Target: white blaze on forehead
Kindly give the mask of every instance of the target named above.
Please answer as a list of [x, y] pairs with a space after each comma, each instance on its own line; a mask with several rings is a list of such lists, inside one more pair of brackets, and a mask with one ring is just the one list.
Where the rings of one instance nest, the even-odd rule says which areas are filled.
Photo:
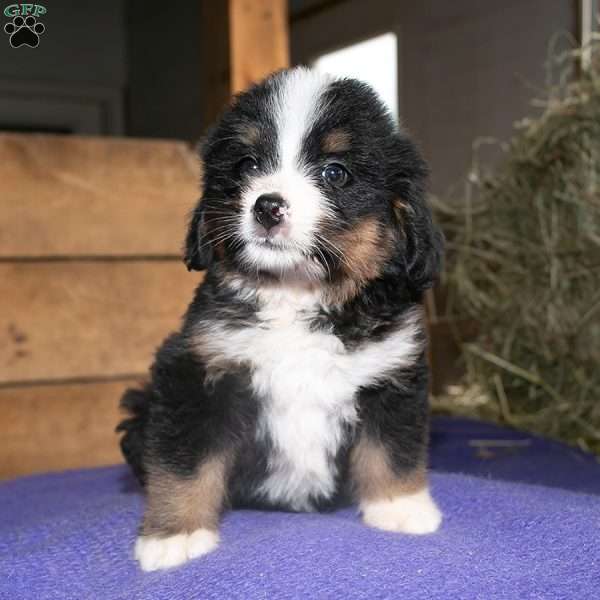
[[[276, 165], [273, 171], [252, 179], [242, 195], [242, 236], [248, 243], [244, 250], [245, 259], [250, 265], [281, 272], [301, 268], [314, 242], [319, 222], [329, 211], [327, 198], [323, 195], [302, 163], [302, 150], [303, 142], [324, 109], [322, 95], [332, 81], [330, 76], [319, 74], [305, 68], [298, 68], [282, 74], [273, 89], [273, 96], [266, 109], [271, 110], [276, 134]], [[256, 200], [261, 194], [279, 193], [287, 203], [286, 218], [279, 232], [269, 238], [271, 246], [264, 245], [264, 231], [256, 223], [253, 213]]]
[[303, 141], [318, 117], [322, 106], [320, 100], [323, 93], [331, 82], [331, 77], [305, 68], [298, 68], [284, 74], [277, 98], [275, 120], [277, 132], [280, 167], [282, 171], [294, 170], [300, 167], [300, 155]]

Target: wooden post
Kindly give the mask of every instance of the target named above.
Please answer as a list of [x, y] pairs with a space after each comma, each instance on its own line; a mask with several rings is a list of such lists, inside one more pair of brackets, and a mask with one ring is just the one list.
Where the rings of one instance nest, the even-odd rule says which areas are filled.
[[287, 5], [287, 0], [202, 0], [202, 25], [204, 120], [206, 126], [214, 122], [233, 94], [245, 89], [274, 71], [289, 66], [289, 35]]
[[231, 87], [234, 93], [242, 90], [276, 70], [289, 66], [287, 0], [229, 0], [230, 13]]

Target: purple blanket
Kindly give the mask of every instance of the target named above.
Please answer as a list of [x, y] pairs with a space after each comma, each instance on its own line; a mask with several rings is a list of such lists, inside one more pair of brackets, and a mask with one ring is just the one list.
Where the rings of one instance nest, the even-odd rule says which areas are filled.
[[[221, 547], [214, 553], [172, 571], [142, 573], [132, 559], [132, 548], [143, 502], [124, 466], [26, 478], [0, 485], [0, 598], [45, 600], [138, 598], [201, 599], [307, 598], [364, 599], [389, 598], [458, 599], [600, 598], [600, 496], [600, 466], [593, 459], [559, 445], [469, 421], [436, 420], [432, 435], [433, 492], [445, 514], [445, 520], [440, 532], [422, 538], [375, 531], [362, 525], [352, 509], [323, 515], [235, 511], [224, 518]], [[517, 440], [515, 447], [494, 444], [482, 450], [480, 440]], [[568, 491], [565, 486], [588, 493]], [[457, 473], [465, 470], [478, 476]], [[521, 482], [529, 479], [538, 485]]]

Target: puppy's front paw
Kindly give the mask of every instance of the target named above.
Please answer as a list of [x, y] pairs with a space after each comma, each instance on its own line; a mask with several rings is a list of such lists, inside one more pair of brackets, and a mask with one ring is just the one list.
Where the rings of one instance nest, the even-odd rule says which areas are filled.
[[137, 539], [135, 547], [135, 557], [144, 571], [151, 571], [178, 566], [190, 560], [211, 552], [217, 547], [219, 539], [218, 532], [202, 528], [188, 534], [183, 533], [167, 537], [147, 536], [141, 536]]
[[431, 497], [428, 488], [418, 492], [397, 497], [393, 499], [370, 502], [362, 502], [361, 507], [364, 521], [367, 525], [384, 530], [412, 534], [428, 534], [436, 531], [442, 522], [442, 514]]

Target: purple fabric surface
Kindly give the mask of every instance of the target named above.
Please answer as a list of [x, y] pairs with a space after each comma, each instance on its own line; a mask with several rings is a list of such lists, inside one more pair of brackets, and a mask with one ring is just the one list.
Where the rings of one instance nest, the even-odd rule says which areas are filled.
[[[225, 516], [220, 549], [210, 555], [168, 572], [141, 573], [132, 559], [132, 546], [144, 502], [123, 466], [26, 478], [0, 485], [0, 599], [33, 598], [37, 600], [166, 598], [171, 599], [333, 598], [338, 599], [375, 598], [471, 599], [600, 598], [600, 496], [561, 489], [554, 474], [548, 487], [507, 480], [518, 476], [489, 479], [494, 460], [486, 457], [484, 477], [437, 471], [432, 474], [432, 489], [446, 517], [440, 532], [427, 537], [412, 537], [376, 531], [362, 525], [353, 509], [327, 514], [294, 514], [238, 510]], [[454, 451], [456, 458], [455, 470], [476, 472], [477, 457], [456, 451], [452, 441], [458, 438], [451, 424], [438, 421], [434, 427], [432, 462], [449, 472]], [[571, 451], [555, 444], [554, 451], [564, 453], [558, 469], [579, 470], [580, 476], [600, 479], [600, 466], [591, 459], [571, 456]], [[532, 456], [509, 455], [500, 461], [512, 460], [513, 476], [526, 463], [526, 472], [531, 472]], [[513, 433], [493, 428], [488, 435], [506, 436]], [[466, 436], [469, 424], [464, 421], [459, 430]], [[473, 423], [477, 437], [483, 432]]]
[[[432, 420], [430, 467], [437, 471], [464, 473], [494, 479], [525, 482], [540, 485], [596, 494], [600, 494], [600, 463], [595, 457], [557, 442], [523, 433], [512, 429], [474, 420], [445, 417], [437, 417]], [[517, 445], [493, 446], [481, 442], [517, 442]]]

